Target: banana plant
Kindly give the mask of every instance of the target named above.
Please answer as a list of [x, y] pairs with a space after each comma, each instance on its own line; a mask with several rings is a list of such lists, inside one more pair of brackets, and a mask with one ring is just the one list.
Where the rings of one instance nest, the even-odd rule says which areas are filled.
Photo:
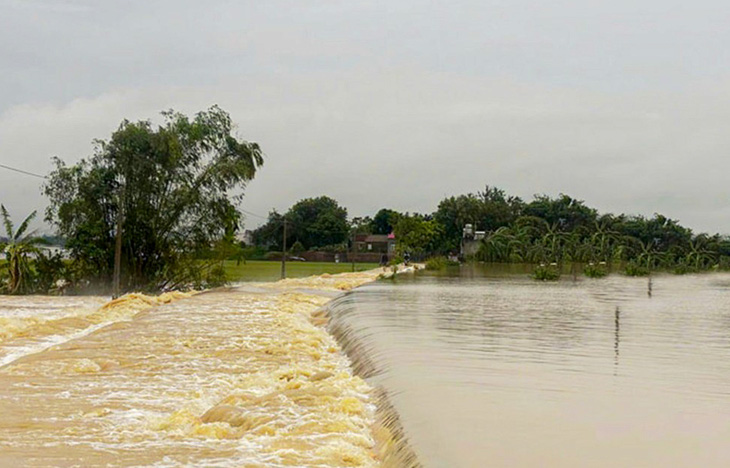
[[31, 287], [30, 281], [32, 273], [28, 254], [40, 254], [37, 245], [44, 241], [36, 236], [36, 231], [27, 232], [31, 221], [36, 217], [36, 211], [32, 212], [20, 225], [16, 230], [5, 207], [0, 204], [0, 210], [7, 240], [0, 243], [0, 253], [4, 253], [7, 261], [6, 267], [9, 273], [9, 280], [5, 291], [10, 294], [20, 294], [28, 292]]

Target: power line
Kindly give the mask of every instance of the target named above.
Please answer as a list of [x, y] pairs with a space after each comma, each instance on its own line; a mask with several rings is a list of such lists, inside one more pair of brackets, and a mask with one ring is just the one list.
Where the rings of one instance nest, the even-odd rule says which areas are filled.
[[47, 179], [47, 176], [42, 175], [16, 168], [2, 164], [0, 164], [0, 167], [16, 172], [35, 177], [45, 179]]
[[244, 209], [241, 209], [241, 211], [249, 215], [263, 219], [268, 219], [268, 217], [262, 216], [252, 212], [248, 211]]

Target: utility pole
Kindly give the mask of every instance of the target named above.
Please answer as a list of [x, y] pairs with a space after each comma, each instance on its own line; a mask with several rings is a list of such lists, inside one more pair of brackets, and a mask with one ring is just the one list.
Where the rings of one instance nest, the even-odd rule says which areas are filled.
[[355, 239], [356, 237], [355, 230], [353, 230], [352, 238], [351, 243], [351, 256], [352, 272], [356, 271], [355, 270]]
[[118, 209], [116, 224], [115, 253], [114, 259], [113, 282], [113, 292], [112, 297], [115, 299], [120, 296], [121, 270], [121, 251], [122, 245], [123, 215], [123, 209], [125, 194], [125, 185], [121, 185], [119, 194]]
[[281, 279], [286, 279], [286, 262], [287, 240], [287, 222], [284, 217], [283, 226], [283, 250], [282, 254], [281, 273]]

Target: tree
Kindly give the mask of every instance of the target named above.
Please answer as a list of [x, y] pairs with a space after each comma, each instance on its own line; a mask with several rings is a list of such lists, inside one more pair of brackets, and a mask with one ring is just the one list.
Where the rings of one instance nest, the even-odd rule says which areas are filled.
[[295, 241], [299, 241], [308, 249], [336, 245], [347, 241], [349, 230], [347, 219], [347, 210], [339, 205], [334, 199], [325, 196], [300, 200], [287, 211], [286, 217], [291, 226], [290, 231]]
[[350, 223], [351, 233], [360, 234], [372, 234], [374, 227], [374, 223], [373, 219], [368, 216], [363, 217], [356, 217], [352, 219]]
[[478, 258], [488, 262], [507, 262], [519, 257], [519, 252], [521, 245], [519, 240], [508, 227], [502, 227], [491, 232], [483, 239], [478, 252]]
[[476, 230], [495, 231], [502, 227], [511, 225], [521, 213], [524, 204], [519, 197], [509, 196], [501, 189], [486, 185], [484, 191], [475, 194], [471, 193], [445, 199], [440, 202], [434, 217], [442, 226], [444, 233], [444, 243], [440, 249], [444, 252], [458, 250], [461, 241], [464, 224], [473, 224]]
[[372, 227], [373, 234], [379, 234], [384, 235], [392, 233], [396, 224], [401, 216], [400, 213], [390, 209], [383, 208], [377, 212], [372, 221], [373, 229]]
[[546, 195], [537, 195], [533, 201], [524, 206], [524, 215], [538, 217], [544, 219], [550, 226], [554, 225], [562, 231], [573, 231], [578, 229], [582, 230], [581, 234], [587, 234], [597, 219], [597, 211], [585, 205], [583, 201], [575, 199], [565, 194], [560, 194], [557, 198], [553, 199]]
[[32, 286], [31, 281], [32, 272], [30, 267], [28, 254], [40, 254], [37, 244], [43, 243], [42, 239], [36, 236], [36, 231], [27, 232], [30, 223], [36, 216], [35, 210], [15, 229], [9, 214], [4, 206], [0, 204], [0, 211], [7, 240], [0, 242], [0, 253], [5, 253], [9, 277], [6, 290], [10, 294], [21, 294], [29, 292]]
[[[283, 240], [284, 216], [273, 209], [268, 216], [267, 222], [253, 231], [252, 235], [254, 245], [262, 247], [267, 249], [279, 251], [283, 250]], [[292, 232], [290, 229], [287, 234], [287, 245], [292, 245]]]
[[441, 226], [437, 221], [424, 219], [424, 217], [417, 215], [406, 215], [401, 216], [394, 228], [394, 232], [397, 244], [397, 248], [400, 253], [408, 252], [418, 254], [431, 253], [437, 251], [443, 232]]
[[121, 213], [123, 218], [122, 241], [122, 270], [125, 288], [168, 288], [202, 282], [205, 271], [199, 262], [193, 261], [196, 253], [208, 250], [221, 238], [237, 229], [242, 216], [235, 204], [243, 197], [243, 190], [263, 163], [262, 154], [258, 144], [241, 140], [234, 135], [234, 126], [228, 113], [215, 106], [190, 118], [174, 111], [163, 112], [164, 123], [156, 127], [149, 121], [131, 122], [124, 120], [108, 141], [96, 141], [94, 155], [72, 166], [67, 166], [59, 159], [55, 159], [56, 166], [43, 190], [51, 200], [45, 218], [57, 226], [74, 260], [83, 264], [89, 277], [109, 281], [114, 263], [114, 243], [117, 221]]

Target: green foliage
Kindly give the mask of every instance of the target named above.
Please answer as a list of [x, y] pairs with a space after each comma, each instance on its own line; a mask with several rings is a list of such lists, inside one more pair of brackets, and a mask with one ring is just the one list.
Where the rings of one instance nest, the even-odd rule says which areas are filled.
[[393, 210], [383, 208], [376, 213], [372, 221], [372, 233], [375, 234], [387, 235], [393, 232], [396, 225], [401, 217], [401, 214]]
[[527, 216], [533, 216], [545, 220], [548, 225], [552, 225], [562, 231], [574, 231], [579, 230], [586, 231], [588, 227], [594, 224], [597, 218], [597, 211], [586, 206], [583, 201], [574, 199], [569, 196], [561, 193], [557, 198], [553, 199], [546, 195], [539, 195], [531, 202], [524, 207], [523, 214]]
[[432, 257], [427, 260], [425, 264], [425, 270], [441, 270], [446, 269], [449, 263], [446, 257], [440, 256]]
[[434, 220], [428, 220], [421, 216], [417, 215], [406, 215], [401, 216], [394, 228], [394, 232], [396, 240], [396, 248], [401, 253], [408, 252], [414, 254], [420, 254], [437, 251], [442, 232], [441, 225]]
[[509, 196], [502, 190], [494, 187], [486, 186], [483, 192], [474, 193], [447, 198], [441, 201], [433, 218], [442, 226], [443, 238], [439, 251], [441, 252], [458, 251], [462, 236], [462, 231], [465, 224], [472, 224], [483, 230], [493, 231], [513, 223], [521, 214], [524, 204], [520, 198]]
[[677, 263], [672, 270], [673, 273], [677, 275], [681, 275], [693, 273], [697, 273], [699, 270], [696, 268], [692, 266], [685, 263]]
[[264, 260], [270, 260], [268, 261], [277, 260], [281, 260], [282, 258], [282, 252], [280, 251], [268, 251], [264, 256]]
[[[418, 255], [442, 255], [460, 251], [465, 224], [472, 224], [476, 230], [486, 231], [474, 259], [487, 262], [524, 262], [536, 264], [557, 264], [574, 263], [604, 265], [629, 263], [629, 270], [642, 275], [654, 270], [697, 271], [730, 269], [730, 236], [693, 234], [691, 230], [660, 214], [651, 217], [601, 214], [581, 201], [564, 194], [554, 197], [539, 194], [527, 203], [496, 188], [487, 186], [483, 192], [449, 197], [442, 200], [433, 214], [419, 215], [402, 214], [390, 209], [380, 209], [371, 220], [367, 217], [353, 219], [349, 233], [395, 233], [398, 253], [409, 252]], [[282, 216], [273, 211], [268, 223], [257, 231], [257, 245], [280, 249]], [[345, 251], [346, 243], [310, 249]], [[299, 239], [298, 234], [291, 231], [287, 245]], [[600, 275], [602, 268], [597, 268], [588, 275]]]
[[650, 274], [650, 270], [647, 266], [642, 265], [636, 261], [631, 261], [626, 264], [625, 270], [625, 274], [628, 276], [647, 276]]
[[242, 249], [242, 254], [245, 260], [264, 260], [265, 256], [267, 252], [266, 249], [260, 246], [247, 246]]
[[608, 275], [608, 267], [604, 264], [598, 264], [590, 263], [584, 266], [583, 271], [584, 275], [590, 278], [600, 278], [604, 277]]
[[0, 242], [0, 252], [5, 254], [6, 262], [4, 266], [7, 272], [7, 280], [3, 285], [3, 292], [10, 294], [24, 294], [33, 291], [34, 274], [30, 265], [30, 254], [39, 254], [40, 252], [37, 246], [43, 242], [34, 231], [28, 232], [29, 225], [36, 215], [35, 210], [15, 229], [9, 214], [4, 205], [0, 205], [0, 213], [5, 232], [5, 241]]
[[277, 250], [283, 250], [283, 238], [284, 222], [287, 222], [287, 246], [292, 246], [296, 241], [303, 245], [305, 251], [345, 243], [350, 233], [350, 226], [347, 220], [347, 210], [339, 205], [334, 199], [326, 196], [301, 200], [291, 207], [284, 216], [275, 211], [271, 212], [266, 223], [254, 231], [253, 235], [255, 244]]
[[404, 263], [404, 258], [402, 254], [399, 254], [395, 255], [390, 259], [389, 264], [390, 266], [394, 267], [400, 264]]
[[350, 223], [351, 234], [374, 234], [374, 220], [368, 216], [363, 217], [354, 217]]
[[263, 161], [258, 144], [240, 140], [234, 136], [234, 127], [229, 115], [216, 106], [191, 118], [173, 111], [163, 112], [164, 124], [155, 128], [149, 121], [131, 122], [124, 120], [108, 141], [97, 141], [93, 156], [69, 167], [56, 157], [56, 166], [43, 190], [51, 201], [45, 217], [58, 228], [74, 261], [82, 264], [81, 270], [90, 281], [109, 284], [113, 269], [116, 226], [120, 211], [123, 215], [122, 258], [123, 289], [155, 289], [215, 283], [217, 273], [212, 265], [201, 267], [194, 260], [194, 255], [206, 251], [225, 235], [231, 236], [243, 218], [235, 204]]
[[292, 254], [297, 255], [298, 255], [305, 251], [304, 245], [299, 241], [296, 241], [292, 246], [290, 250]]
[[[281, 269], [281, 263], [277, 261], [263, 261], [253, 260], [243, 264], [237, 264], [232, 261], [223, 262], [226, 273], [226, 277], [228, 281], [275, 281], [280, 279]], [[322, 274], [333, 274], [353, 271], [351, 263], [317, 262], [291, 262], [287, 263], [286, 272], [288, 278], [303, 277]], [[377, 263], [357, 263], [355, 266], [355, 271], [359, 271], [370, 270], [378, 267]]]
[[559, 279], [561, 275], [560, 268], [556, 265], [549, 265], [541, 264], [536, 266], [533, 272], [533, 278], [540, 281], [555, 281]]
[[337, 201], [327, 196], [301, 200], [291, 207], [285, 216], [291, 224], [291, 238], [302, 243], [305, 248], [319, 247], [343, 243], [348, 239], [349, 227], [347, 220], [347, 210], [339, 205]]
[[[730, 237], [704, 234], [695, 235], [676, 221], [659, 214], [652, 217], [600, 214], [596, 210], [587, 206], [584, 202], [562, 194], [555, 199], [541, 194], [527, 204], [518, 199], [505, 196], [503, 192], [493, 189], [488, 196], [470, 194], [443, 199], [433, 217], [441, 226], [443, 234], [439, 252], [457, 250], [462, 238], [462, 229], [466, 223], [473, 224], [476, 230], [485, 230], [486, 234], [482, 241], [476, 259], [488, 262], [564, 263], [568, 262], [610, 264], [629, 261], [631, 271], [641, 275], [657, 269], [674, 270], [678, 272], [721, 269], [721, 264], [730, 269]], [[492, 211], [486, 219], [481, 218], [488, 205]]]
[[41, 292], [62, 292], [72, 284], [70, 280], [72, 276], [66, 263], [60, 253], [52, 254], [39, 253], [34, 263], [35, 277], [35, 290]]

